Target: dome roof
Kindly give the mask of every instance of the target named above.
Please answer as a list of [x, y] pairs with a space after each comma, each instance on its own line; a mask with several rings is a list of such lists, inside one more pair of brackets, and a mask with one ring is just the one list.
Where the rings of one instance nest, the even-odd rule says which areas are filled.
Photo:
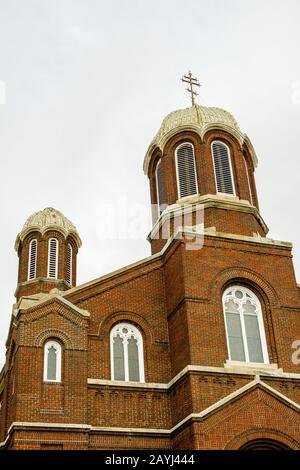
[[34, 231], [38, 231], [42, 234], [51, 229], [57, 230], [63, 233], [66, 238], [69, 235], [73, 235], [77, 243], [78, 247], [80, 247], [82, 242], [75, 226], [59, 211], [53, 208], [46, 208], [43, 210], [35, 213], [30, 216], [26, 221], [20, 233], [18, 234], [15, 245], [15, 249], [18, 250], [19, 245], [30, 232]]
[[191, 107], [184, 109], [177, 110], [167, 115], [164, 119], [158, 132], [152, 141], [147, 151], [144, 161], [144, 173], [148, 174], [148, 167], [153, 150], [157, 147], [162, 151], [167, 141], [178, 132], [186, 130], [192, 130], [198, 133], [202, 138], [207, 131], [211, 129], [218, 129], [223, 130], [231, 134], [237, 138], [241, 145], [247, 141], [255, 168], [257, 165], [257, 158], [255, 152], [249, 139], [246, 135], [242, 133], [234, 117], [228, 112], [220, 108], [210, 107], [203, 107], [196, 104]]

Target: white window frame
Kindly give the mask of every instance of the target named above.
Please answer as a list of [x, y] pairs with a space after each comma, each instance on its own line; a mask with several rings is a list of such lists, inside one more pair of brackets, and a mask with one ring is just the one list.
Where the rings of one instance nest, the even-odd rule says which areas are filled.
[[[243, 343], [245, 355], [245, 361], [240, 361], [232, 360], [231, 355], [228, 330], [227, 325], [225, 307], [225, 302], [227, 298], [228, 292], [233, 291], [239, 290], [246, 294], [250, 295], [252, 301], [255, 301], [257, 308], [257, 316], [262, 349], [263, 359], [264, 362], [258, 364], [269, 364], [269, 359], [263, 319], [261, 304], [258, 298], [253, 291], [243, 286], [239, 285], [232, 285], [225, 290], [222, 297], [223, 312], [224, 318], [227, 345], [229, 361], [231, 361], [237, 364], [257, 364], [250, 361], [249, 356], [246, 334], [246, 331], [244, 319], [244, 315], [239, 312], [242, 334]], [[239, 300], [235, 298], [235, 302]]]
[[[144, 364], [143, 339], [141, 332], [135, 326], [130, 323], [123, 322], [117, 324], [111, 329], [110, 336], [110, 345], [111, 367], [111, 380], [115, 381], [114, 374], [114, 367], [113, 344], [113, 340], [119, 330], [126, 328], [130, 331], [132, 331], [136, 339], [137, 339], [138, 353], [139, 368], [140, 378], [139, 383], [145, 383]], [[124, 362], [125, 380], [121, 382], [130, 382], [129, 377], [128, 348], [124, 347]], [[125, 347], [127, 343], [126, 337], [123, 341]], [[122, 337], [122, 334], [119, 335]]]
[[[27, 279], [28, 281], [31, 280], [35, 279], [37, 274], [37, 252], [38, 244], [37, 239], [32, 239], [29, 244], [28, 261], [28, 266]], [[32, 256], [32, 246], [33, 242], [36, 242], [36, 250], [34, 268], [34, 277], [30, 277], [31, 266]]]
[[[44, 382], [61, 382], [62, 356], [62, 349], [61, 344], [57, 341], [53, 340], [49, 340], [45, 343], [44, 348], [44, 369], [43, 378]], [[48, 379], [47, 375], [48, 367], [48, 351], [51, 347], [55, 348], [57, 352], [56, 359], [57, 357], [56, 370], [56, 378], [54, 379]]]
[[[73, 248], [71, 244], [69, 243], [68, 242], [67, 248], [68, 252], [67, 253], [67, 274], [70, 273], [70, 275], [68, 279], [67, 280], [70, 285], [72, 285], [73, 271]], [[70, 259], [69, 256], [69, 249], [70, 251]]]
[[[231, 154], [229, 146], [222, 141], [220, 140], [213, 140], [211, 144], [211, 154], [213, 163], [215, 180], [216, 193], [223, 196], [232, 197], [236, 197], [236, 191], [234, 178], [232, 164]], [[216, 172], [214, 157], [213, 146], [214, 143], [221, 144], [227, 148], [229, 160], [229, 163], [231, 178], [233, 190], [233, 194], [225, 193], [218, 191], [218, 186]]]
[[156, 187], [157, 205], [157, 212], [159, 218], [161, 214], [160, 208], [159, 191], [158, 178], [157, 174], [158, 166], [161, 165], [161, 158], [157, 161], [156, 166], [155, 173]]
[[[194, 145], [190, 142], [184, 142], [177, 146], [177, 147], [175, 151], [175, 162], [176, 170], [177, 188], [178, 198], [179, 200], [184, 198], [193, 197], [199, 194], [198, 182], [198, 178], [196, 165], [195, 154], [195, 150]], [[193, 151], [193, 157], [195, 174], [196, 186], [196, 193], [192, 195], [186, 196], [182, 196], [181, 198], [180, 185], [179, 177], [178, 160], [177, 156], [179, 148], [186, 145], [192, 147]]]
[[[51, 279], [57, 279], [58, 277], [58, 259], [59, 247], [59, 243], [57, 238], [52, 237], [52, 238], [49, 239], [48, 244], [48, 268], [47, 277]], [[50, 255], [51, 257], [50, 249], [50, 245], [53, 240], [57, 241], [56, 242], [55, 264], [55, 277], [51, 276], [50, 275]]]

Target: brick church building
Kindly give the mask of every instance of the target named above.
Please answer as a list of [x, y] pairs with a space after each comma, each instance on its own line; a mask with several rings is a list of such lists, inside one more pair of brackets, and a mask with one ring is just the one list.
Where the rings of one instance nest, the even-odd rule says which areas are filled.
[[296, 283], [290, 243], [267, 238], [268, 228], [260, 213], [254, 175], [258, 160], [254, 148], [231, 114], [221, 109], [204, 107], [194, 104], [190, 108], [174, 111], [166, 117], [146, 153], [143, 170], [149, 179], [154, 226], [148, 236], [152, 252], [148, 258], [76, 287], [76, 257], [82, 241], [75, 227], [59, 210], [47, 208], [30, 216], [16, 239], [15, 248], [19, 258], [18, 280], [7, 342], [6, 362], [0, 374], [0, 449], [300, 449], [300, 286]]

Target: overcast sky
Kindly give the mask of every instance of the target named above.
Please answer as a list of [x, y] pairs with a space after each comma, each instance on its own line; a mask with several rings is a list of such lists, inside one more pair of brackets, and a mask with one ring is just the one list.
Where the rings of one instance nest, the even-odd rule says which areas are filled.
[[150, 247], [145, 239], [130, 240], [125, 231], [121, 240], [104, 240], [101, 234], [103, 226], [103, 205], [110, 204], [122, 212], [121, 199], [128, 205], [138, 202], [147, 206], [149, 202], [148, 182], [142, 171], [143, 158], [149, 144], [166, 114], [176, 109], [189, 106], [189, 98], [180, 79], [190, 68], [203, 84], [199, 98], [200, 104], [225, 108], [235, 116], [242, 130], [250, 136], [259, 158], [259, 164], [256, 174], [261, 213], [270, 229], [269, 237], [293, 242], [296, 274], [300, 280], [300, 231], [298, 214], [300, 181], [299, 170], [300, 76], [300, 0], [279, 1], [275, 0], [140, 0], [0, 0], [0, 199], [1, 203], [0, 260], [0, 367], [4, 360], [4, 345], [7, 335], [17, 279], [17, 258], [14, 248], [15, 239], [27, 217], [34, 212], [49, 206], [59, 209], [77, 226], [83, 242], [78, 259], [78, 285], [150, 255]]

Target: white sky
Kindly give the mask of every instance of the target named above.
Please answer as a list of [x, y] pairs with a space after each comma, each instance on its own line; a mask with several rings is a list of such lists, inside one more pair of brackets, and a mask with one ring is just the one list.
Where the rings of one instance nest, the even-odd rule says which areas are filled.
[[271, 237], [293, 242], [295, 267], [300, 280], [300, 230], [298, 216], [300, 178], [299, 173], [300, 75], [299, 45], [300, 41], [300, 2], [296, 0], [209, 0], [130, 0], [25, 0], [0, 0], [0, 102], [4, 83], [6, 87], [6, 103], [0, 105], [0, 212], [1, 216], [0, 247], [0, 367], [4, 360], [4, 343], [7, 336], [17, 277], [17, 257], [14, 251], [14, 241], [24, 222], [31, 213], [49, 206], [60, 209], [77, 227], [84, 242], [78, 260], [78, 285], [149, 255], [150, 248], [144, 238], [140, 240], [125, 240], [105, 241], [102, 236], [102, 204], [119, 204], [120, 199], [149, 205], [148, 182], [142, 171], [144, 154], [165, 115], [176, 109], [189, 106], [189, 99], [179, 78], [190, 69], [204, 85], [201, 89], [199, 102], [205, 105], [222, 107], [233, 113], [243, 131], [250, 136], [259, 157], [259, 165], [256, 175], [261, 212], [269, 228]]

